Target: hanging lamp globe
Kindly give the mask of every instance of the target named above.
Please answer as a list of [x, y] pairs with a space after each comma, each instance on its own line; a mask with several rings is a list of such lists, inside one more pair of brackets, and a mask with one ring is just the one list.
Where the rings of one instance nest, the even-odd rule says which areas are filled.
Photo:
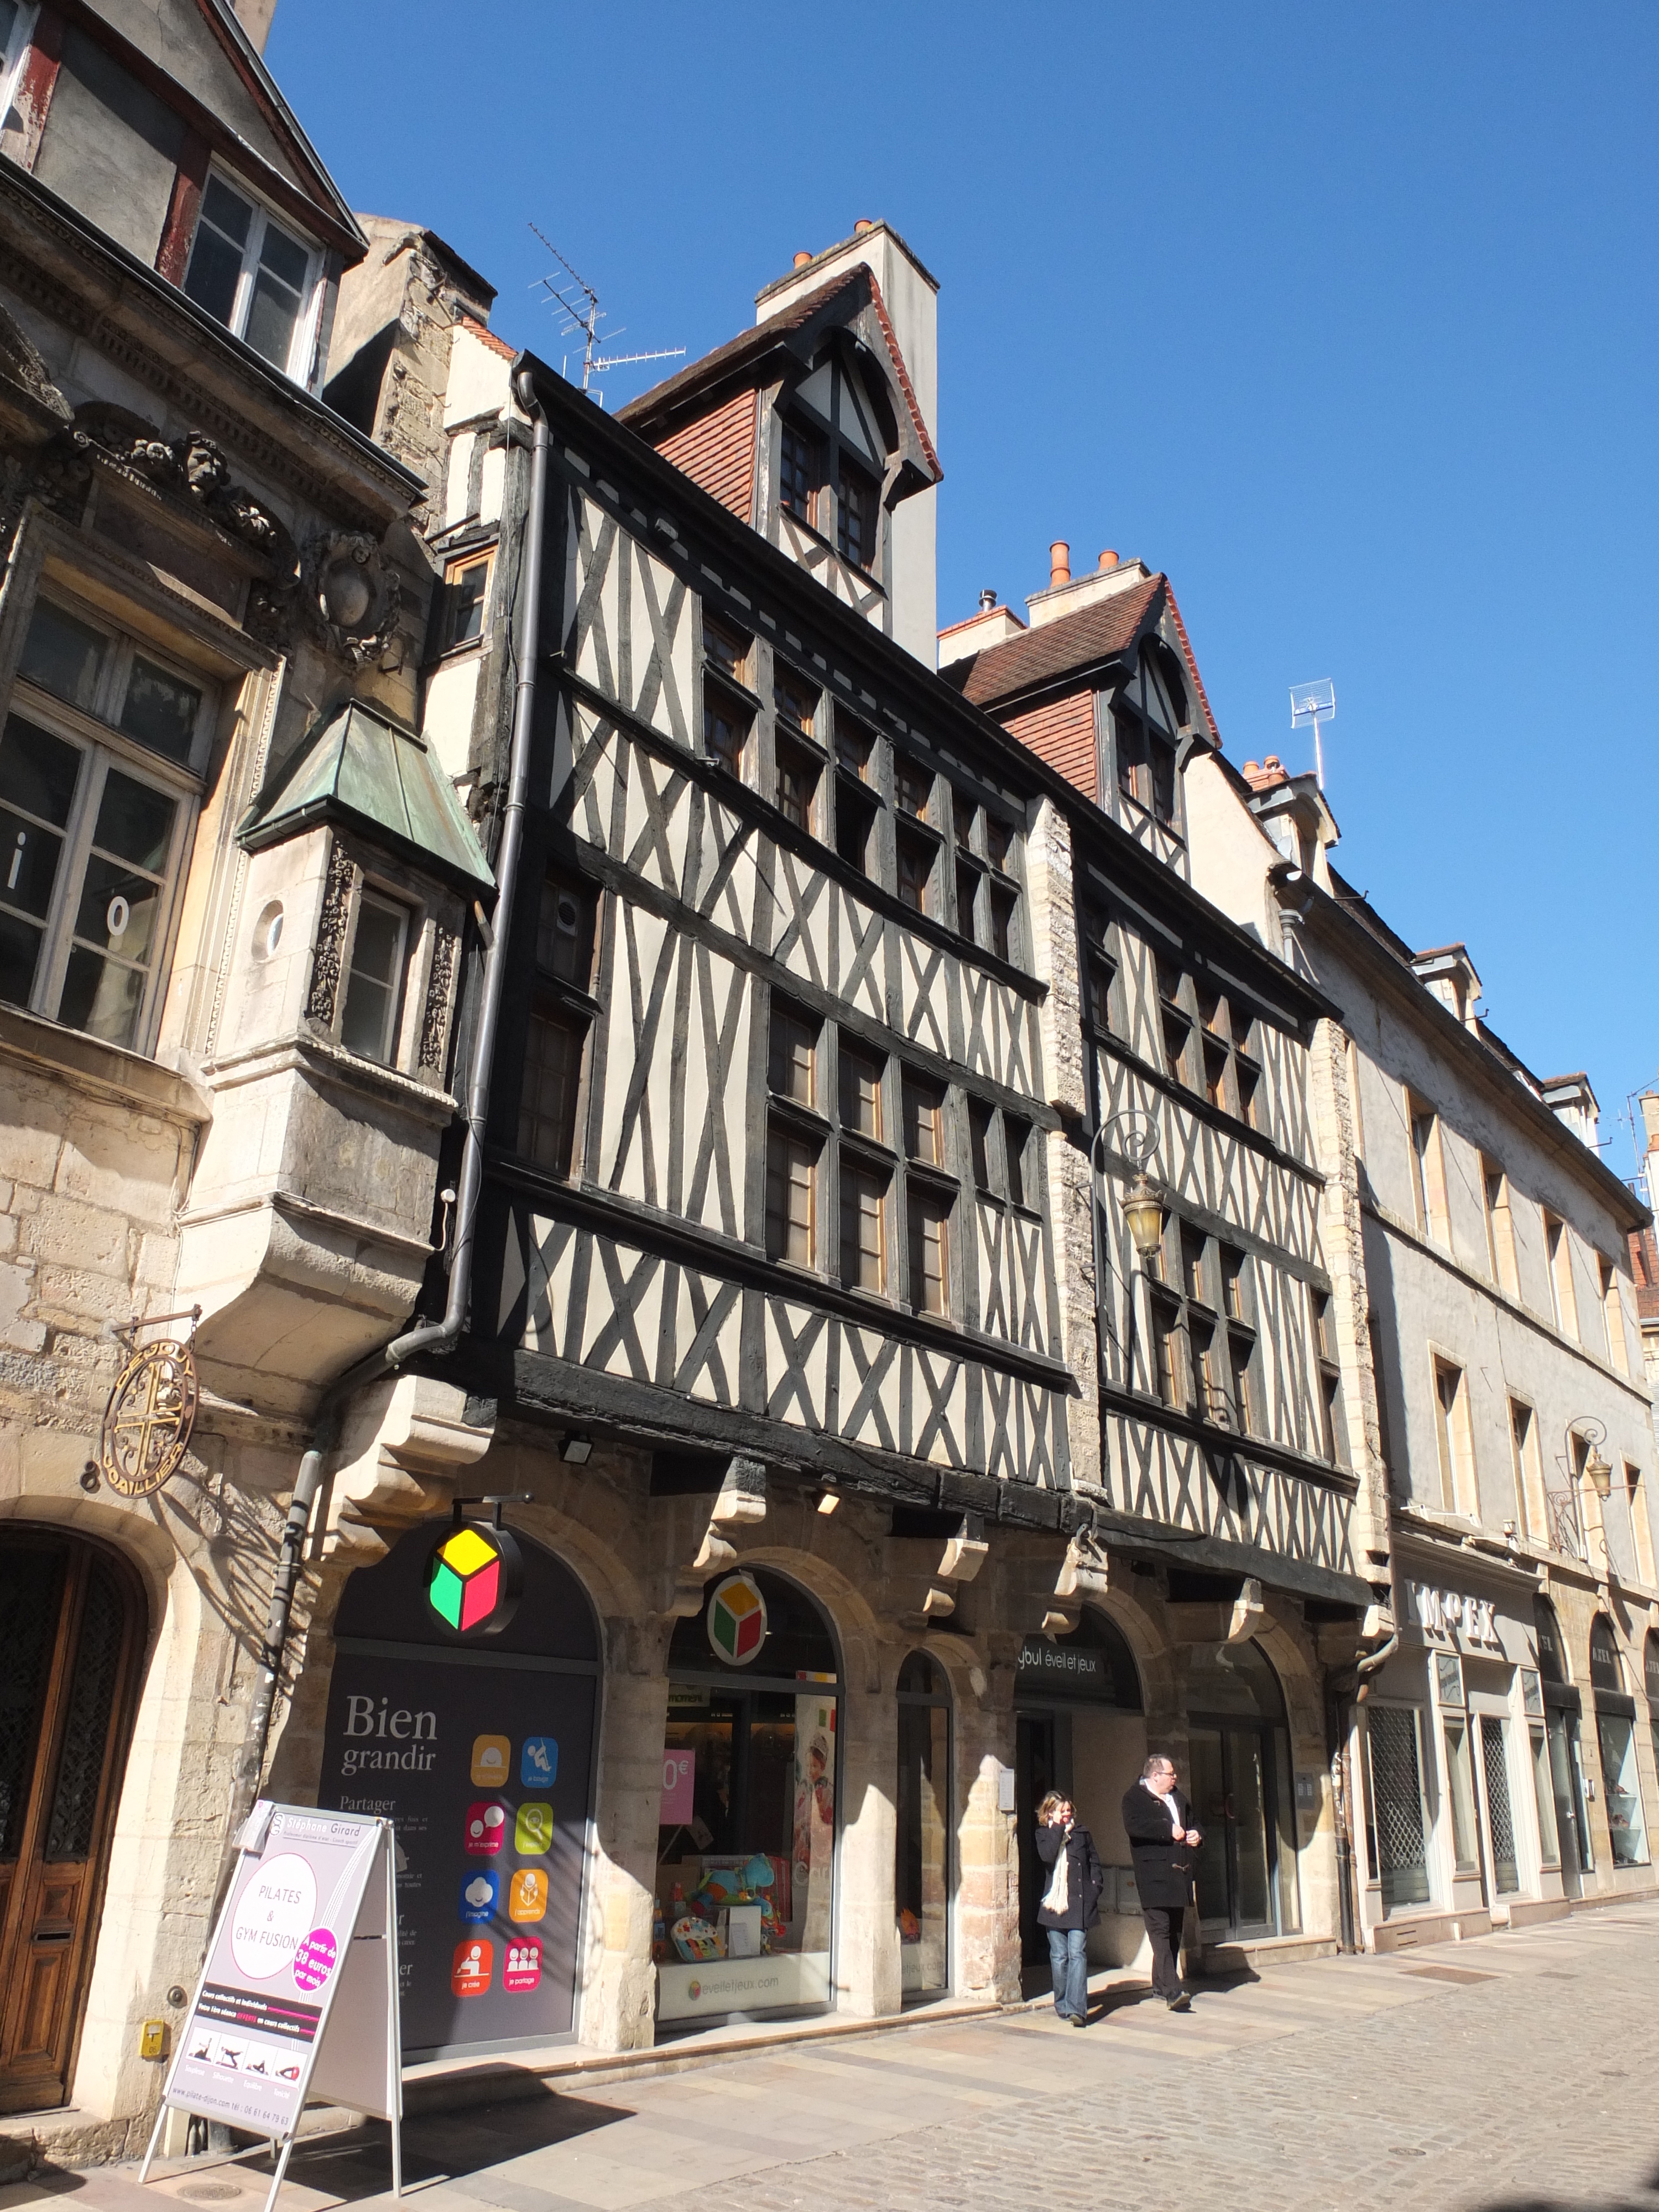
[[1143, 1169], [1137, 1173], [1126, 1194], [1123, 1211], [1136, 1252], [1143, 1261], [1149, 1260], [1160, 1250], [1166, 1211], [1160, 1189]]
[[1583, 1472], [1598, 1498], [1606, 1501], [1610, 1496], [1613, 1469], [1608, 1462], [1593, 1446], [1584, 1465]]

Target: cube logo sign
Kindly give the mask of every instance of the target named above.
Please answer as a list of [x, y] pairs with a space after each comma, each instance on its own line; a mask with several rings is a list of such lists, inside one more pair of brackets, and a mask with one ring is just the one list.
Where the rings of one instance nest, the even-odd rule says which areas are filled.
[[490, 1986], [493, 1967], [494, 1947], [490, 1941], [481, 1938], [465, 1939], [455, 1947], [452, 1965], [452, 1990], [457, 1996], [470, 1996], [485, 1994]]
[[523, 1586], [522, 1559], [514, 1538], [504, 1528], [458, 1521], [434, 1548], [428, 1568], [426, 1590], [428, 1607], [448, 1636], [467, 1640], [499, 1632], [512, 1620]]
[[766, 1638], [768, 1618], [765, 1601], [756, 1582], [748, 1573], [741, 1572], [728, 1576], [718, 1584], [709, 1601], [705, 1620], [711, 1648], [726, 1663], [739, 1666], [750, 1663], [759, 1653]]

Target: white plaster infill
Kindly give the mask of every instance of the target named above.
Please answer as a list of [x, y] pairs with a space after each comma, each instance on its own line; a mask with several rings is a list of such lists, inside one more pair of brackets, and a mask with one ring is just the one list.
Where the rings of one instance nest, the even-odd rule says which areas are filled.
[[1562, 1334], [1548, 1319], [1516, 1301], [1488, 1277], [1469, 1267], [1448, 1249], [1424, 1235], [1419, 1228], [1370, 1198], [1361, 1198], [1361, 1212], [1417, 1252], [1430, 1258], [1499, 1309], [1561, 1350], [1583, 1362], [1601, 1377], [1618, 1386], [1637, 1401], [1645, 1415], [1650, 1415], [1652, 1401], [1644, 1383], [1620, 1371], [1577, 1340]]

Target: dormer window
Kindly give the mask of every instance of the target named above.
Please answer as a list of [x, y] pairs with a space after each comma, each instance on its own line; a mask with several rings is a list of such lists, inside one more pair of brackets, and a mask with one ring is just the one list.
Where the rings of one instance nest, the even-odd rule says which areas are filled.
[[1111, 703], [1117, 786], [1121, 793], [1165, 828], [1178, 829], [1177, 764], [1179, 737], [1187, 718], [1185, 684], [1162, 648], [1149, 643], [1133, 677]]
[[183, 289], [195, 301], [277, 369], [302, 378], [315, 289], [316, 257], [313, 250], [256, 201], [233, 187], [216, 173], [207, 179]]
[[868, 475], [842, 457], [838, 471], [836, 489], [836, 525], [837, 549], [842, 557], [859, 568], [869, 571], [875, 565], [878, 487]]
[[782, 425], [780, 486], [781, 505], [810, 526], [817, 526], [817, 489], [821, 480], [821, 451], [817, 441], [798, 424], [787, 419]]

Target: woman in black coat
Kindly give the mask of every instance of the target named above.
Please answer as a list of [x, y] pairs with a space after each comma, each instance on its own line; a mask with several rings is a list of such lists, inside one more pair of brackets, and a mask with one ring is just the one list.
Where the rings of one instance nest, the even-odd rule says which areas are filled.
[[1186, 2012], [1191, 2004], [1179, 1978], [1179, 1954], [1182, 1919], [1193, 1896], [1196, 1855], [1203, 1838], [1193, 1824], [1190, 1803], [1176, 1785], [1176, 1770], [1167, 1756], [1158, 1754], [1146, 1760], [1141, 1778], [1127, 1791], [1122, 1802], [1122, 1823], [1130, 1844], [1138, 1893], [1152, 1950], [1153, 1990], [1173, 2010]]
[[[1087, 2025], [1086, 1930], [1097, 1923], [1103, 1878], [1101, 1863], [1089, 1830], [1077, 1823], [1073, 1806], [1060, 1793], [1050, 1791], [1039, 1806], [1035, 1841], [1037, 1854], [1048, 1876], [1037, 1919], [1048, 1936], [1056, 2013], [1078, 2028]], [[1057, 1869], [1064, 1859], [1064, 1904], [1049, 1904], [1056, 1893]]]

